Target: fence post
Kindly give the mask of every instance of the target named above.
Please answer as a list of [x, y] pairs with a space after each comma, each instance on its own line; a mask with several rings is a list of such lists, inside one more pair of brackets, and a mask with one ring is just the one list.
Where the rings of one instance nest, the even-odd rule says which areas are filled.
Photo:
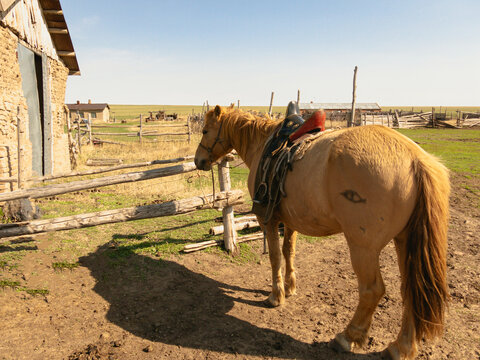
[[[236, 246], [236, 239], [237, 235], [236, 231], [234, 227], [234, 215], [232, 206], [225, 206], [222, 211], [223, 218], [224, 232], [224, 241], [225, 249], [230, 253], [234, 255], [237, 249]], [[229, 165], [225, 157], [218, 166], [218, 172], [220, 187], [220, 191], [231, 191], [231, 186], [229, 169]]]
[[140, 126], [139, 133], [139, 141], [141, 146], [142, 144], [142, 114], [140, 114], [139, 121], [139, 128]]
[[273, 115], [272, 114], [272, 109], [274, 96], [274, 92], [272, 90], [270, 102], [268, 113], [269, 116]]
[[78, 119], [77, 124], [77, 140], [79, 153], [81, 154], [81, 132], [80, 123], [80, 119]]
[[92, 121], [90, 117], [89, 119], [88, 125], [89, 137], [89, 143], [91, 146], [92, 142]]
[[23, 146], [22, 142], [21, 129], [22, 123], [20, 115], [20, 108], [21, 107], [17, 106], [17, 167], [18, 165], [17, 172], [17, 185], [18, 189], [22, 189], [24, 184], [22, 170], [24, 165], [23, 162]]
[[191, 139], [191, 130], [190, 117], [187, 118], [187, 122], [188, 138], [188, 142], [190, 145]]

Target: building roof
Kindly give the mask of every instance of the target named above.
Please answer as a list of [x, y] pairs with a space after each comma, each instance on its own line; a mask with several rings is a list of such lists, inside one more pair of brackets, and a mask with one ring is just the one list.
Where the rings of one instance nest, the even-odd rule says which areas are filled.
[[65, 18], [64, 19], [63, 11], [61, 7], [60, 0], [39, 0], [49, 31], [58, 54], [69, 70], [69, 75], [80, 75], [80, 71], [76, 55]]
[[[76, 55], [70, 35], [59, 0], [37, 0], [40, 7], [41, 14], [45, 20], [45, 24], [54, 47], [56, 54], [64, 63], [69, 70], [69, 75], [80, 75], [80, 71]], [[20, 24], [27, 32], [31, 32], [33, 25], [29, 24], [30, 20], [35, 25], [35, 15], [31, 9], [31, 1], [26, 1], [24, 9], [22, 6], [20, 13], [10, 14], [19, 4], [19, 0], [0, 0], [0, 20], [5, 20], [7, 25]], [[16, 31], [18, 29], [13, 25]], [[21, 15], [25, 16], [22, 19]], [[29, 19], [26, 18], [28, 15]]]
[[88, 104], [82, 103], [79, 104], [77, 103], [73, 104], [67, 104], [69, 111], [102, 111], [106, 108], [110, 109], [109, 105], [106, 103], [86, 103]]
[[[352, 104], [350, 103], [315, 103], [312, 102], [308, 103], [299, 103], [300, 110], [314, 110], [318, 109], [331, 110], [351, 110]], [[361, 110], [381, 110], [381, 107], [376, 103], [356, 103], [355, 108]]]

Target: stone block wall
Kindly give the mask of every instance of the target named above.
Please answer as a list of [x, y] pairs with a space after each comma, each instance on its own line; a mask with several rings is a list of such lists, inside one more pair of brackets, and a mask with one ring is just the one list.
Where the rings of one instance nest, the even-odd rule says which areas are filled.
[[[17, 59], [18, 38], [12, 31], [0, 24], [0, 178], [17, 177], [18, 162], [17, 157], [18, 152], [17, 143], [17, 109], [19, 109], [19, 117], [21, 121], [20, 133], [22, 146], [23, 164], [21, 171], [24, 179], [32, 178], [32, 148], [28, 131], [28, 113], [26, 101], [23, 95], [20, 69]], [[53, 173], [67, 172], [71, 170], [68, 145], [68, 138], [64, 128], [66, 121], [64, 111], [65, 93], [68, 69], [59, 61], [49, 57], [49, 72], [48, 77], [50, 91], [52, 124], [53, 159], [52, 169]], [[0, 183], [0, 192], [13, 190], [9, 183]], [[13, 182], [13, 189], [17, 189], [17, 184]]]

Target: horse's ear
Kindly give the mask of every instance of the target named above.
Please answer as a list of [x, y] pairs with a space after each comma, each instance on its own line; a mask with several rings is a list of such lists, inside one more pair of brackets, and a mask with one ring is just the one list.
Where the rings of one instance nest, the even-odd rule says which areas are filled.
[[221, 106], [217, 105], [216, 106], [214, 110], [214, 113], [217, 118], [220, 117], [221, 114], [223, 109], [222, 110]]

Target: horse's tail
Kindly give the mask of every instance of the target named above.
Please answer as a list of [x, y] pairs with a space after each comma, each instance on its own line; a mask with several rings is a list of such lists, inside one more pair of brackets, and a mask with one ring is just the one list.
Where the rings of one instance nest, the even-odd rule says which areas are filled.
[[405, 304], [413, 313], [417, 340], [433, 338], [441, 335], [443, 331], [444, 314], [449, 298], [446, 277], [446, 270], [447, 234], [449, 211], [449, 198], [450, 186], [447, 169], [434, 158], [429, 156], [423, 156], [415, 160], [413, 165], [418, 191], [416, 206], [407, 225], [408, 238], [407, 242], [406, 275], [403, 286]]

